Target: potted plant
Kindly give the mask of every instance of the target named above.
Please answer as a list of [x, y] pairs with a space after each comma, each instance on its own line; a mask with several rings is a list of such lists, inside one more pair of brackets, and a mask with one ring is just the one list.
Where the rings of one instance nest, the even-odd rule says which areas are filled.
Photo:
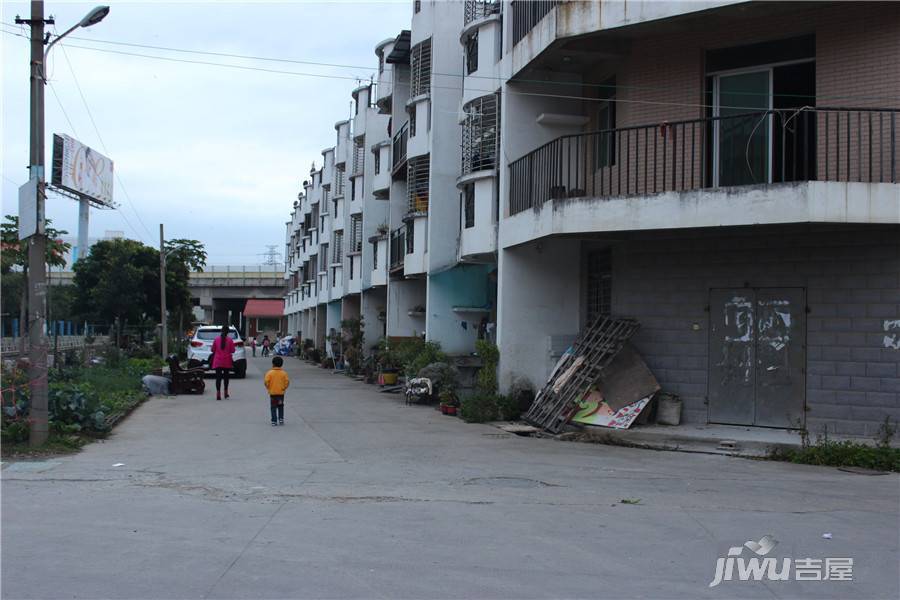
[[455, 393], [452, 389], [446, 388], [439, 393], [440, 404], [440, 409], [442, 414], [451, 415], [455, 416], [457, 413], [459, 402]]
[[382, 339], [375, 353], [375, 362], [377, 366], [378, 374], [378, 381], [379, 385], [395, 385], [397, 382], [400, 361], [395, 349], [391, 347], [386, 339]]
[[388, 235], [389, 231], [389, 226], [386, 222], [382, 222], [376, 229], [377, 233], [382, 236]]

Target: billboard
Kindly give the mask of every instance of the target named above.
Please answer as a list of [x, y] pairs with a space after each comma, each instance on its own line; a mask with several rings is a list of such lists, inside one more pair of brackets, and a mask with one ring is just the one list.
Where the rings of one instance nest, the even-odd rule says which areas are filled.
[[113, 161], [67, 135], [53, 134], [53, 155], [51, 181], [53, 185], [87, 199], [105, 205], [113, 205]]

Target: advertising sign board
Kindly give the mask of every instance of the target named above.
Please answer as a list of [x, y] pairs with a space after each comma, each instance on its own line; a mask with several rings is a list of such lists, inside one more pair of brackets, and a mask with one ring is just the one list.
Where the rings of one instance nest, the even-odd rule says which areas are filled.
[[112, 205], [113, 197], [113, 161], [67, 135], [53, 134], [53, 156], [51, 182], [55, 186], [102, 205]]

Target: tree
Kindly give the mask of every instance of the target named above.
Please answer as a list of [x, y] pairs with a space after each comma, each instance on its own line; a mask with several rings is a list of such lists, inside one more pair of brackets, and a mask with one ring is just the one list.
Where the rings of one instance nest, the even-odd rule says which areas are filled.
[[[75, 264], [75, 292], [74, 310], [79, 314], [90, 319], [112, 321], [118, 318], [120, 326], [132, 323], [143, 327], [160, 321], [159, 251], [134, 240], [116, 239], [99, 242], [93, 246], [90, 255]], [[171, 321], [176, 322], [191, 312], [190, 292], [188, 288], [190, 267], [201, 268], [205, 263], [206, 253], [201, 243], [195, 240], [174, 240], [166, 244], [166, 299]]]
[[[13, 307], [9, 301], [3, 303], [2, 312], [11, 313], [17, 308], [20, 316], [20, 335], [24, 337], [27, 320], [27, 304], [28, 288], [27, 284], [28, 261], [28, 248], [26, 242], [19, 240], [19, 216], [5, 215], [5, 220], [0, 226], [0, 272], [5, 278], [19, 279], [18, 286], [19, 298], [18, 307]], [[45, 229], [47, 237], [46, 262], [49, 267], [63, 267], [67, 264], [65, 256], [72, 244], [64, 242], [60, 237], [69, 233], [64, 230], [58, 230], [50, 226], [52, 221], [47, 218]], [[21, 272], [21, 277], [14, 276], [14, 272]], [[3, 298], [8, 297], [4, 289]]]

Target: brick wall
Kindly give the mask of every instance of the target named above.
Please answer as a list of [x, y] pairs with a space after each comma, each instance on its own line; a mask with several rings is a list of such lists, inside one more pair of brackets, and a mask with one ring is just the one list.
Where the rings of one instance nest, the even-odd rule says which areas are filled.
[[[634, 342], [665, 389], [680, 394], [685, 402], [685, 421], [706, 422], [709, 288], [739, 287], [805, 287], [810, 311], [807, 316], [807, 429], [815, 434], [825, 427], [833, 433], [873, 436], [886, 415], [900, 422], [900, 350], [885, 347], [885, 321], [900, 319], [900, 228], [875, 226], [794, 226], [638, 234], [613, 246], [613, 313], [637, 317], [643, 325]], [[700, 326], [699, 332], [692, 329], [694, 322]]]

